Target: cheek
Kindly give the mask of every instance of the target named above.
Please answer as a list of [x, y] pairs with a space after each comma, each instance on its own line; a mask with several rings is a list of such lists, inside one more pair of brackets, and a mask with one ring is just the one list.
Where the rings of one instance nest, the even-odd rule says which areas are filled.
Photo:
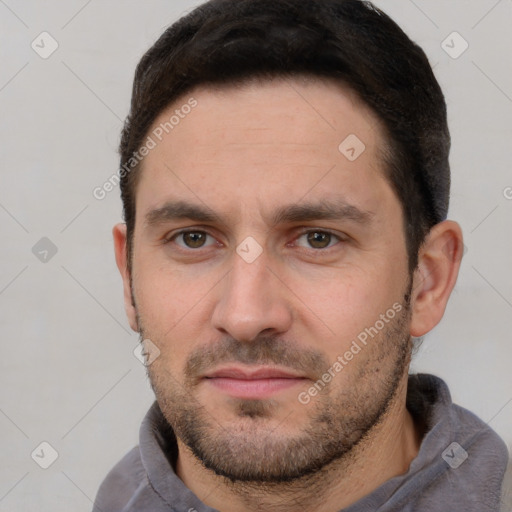
[[341, 345], [348, 344], [359, 332], [365, 326], [369, 319], [373, 317], [375, 305], [374, 303], [375, 297], [372, 292], [372, 286], [365, 282], [351, 283], [353, 282], [333, 281], [326, 291], [325, 295], [317, 296], [317, 302], [315, 305], [315, 310], [320, 318], [328, 327], [332, 335], [332, 340], [337, 347]]
[[[377, 269], [373, 272], [352, 269], [352, 271], [346, 270], [340, 270], [340, 277], [336, 279], [326, 279], [324, 283], [316, 283], [315, 290], [322, 290], [311, 293], [311, 288], [302, 283], [304, 287], [299, 296], [308, 297], [304, 302], [307, 307], [303, 310], [310, 320], [304, 320], [312, 329], [325, 331], [326, 337], [322, 336], [318, 341], [324, 340], [323, 346], [332, 356], [349, 347], [352, 341], [363, 331], [376, 323], [383, 314], [392, 307], [394, 303], [402, 301], [402, 280], [385, 275], [382, 269]], [[314, 315], [306, 312], [313, 311]], [[309, 294], [305, 293], [308, 288]]]
[[173, 365], [183, 360], [193, 347], [206, 341], [210, 304], [215, 285], [219, 278], [211, 275], [197, 273], [191, 274], [174, 270], [167, 265], [152, 264], [148, 257], [143, 265], [139, 265], [134, 273], [134, 279], [133, 283], [135, 299], [141, 325], [145, 335], [158, 345], [163, 359], [170, 358]]
[[169, 263], [165, 258], [164, 252], [159, 248], [155, 250], [141, 250], [134, 259], [134, 274], [133, 283], [134, 293], [139, 312], [142, 316], [151, 321], [148, 325], [155, 326], [164, 323], [170, 327], [169, 322], [177, 322], [193, 304], [203, 292], [201, 279], [197, 277], [193, 278]]

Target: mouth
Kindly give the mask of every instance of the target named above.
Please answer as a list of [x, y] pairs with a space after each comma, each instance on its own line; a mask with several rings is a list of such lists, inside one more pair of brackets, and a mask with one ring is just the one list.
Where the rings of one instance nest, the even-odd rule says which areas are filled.
[[303, 384], [307, 378], [291, 371], [274, 367], [261, 366], [257, 367], [249, 367], [231, 366], [215, 370], [204, 376], [204, 380], [208, 385], [212, 386], [216, 389], [235, 398], [252, 399], [261, 399], [268, 398], [289, 389]]

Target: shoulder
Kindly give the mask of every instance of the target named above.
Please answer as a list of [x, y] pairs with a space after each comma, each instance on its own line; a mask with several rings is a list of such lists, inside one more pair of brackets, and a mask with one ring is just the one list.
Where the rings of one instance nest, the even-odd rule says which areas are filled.
[[501, 512], [512, 512], [512, 456], [509, 460], [502, 487]]
[[139, 448], [138, 445], [131, 450], [112, 468], [103, 481], [98, 491], [94, 504], [94, 508], [93, 512], [121, 512], [132, 496], [140, 486], [146, 479], [146, 474], [141, 460]]

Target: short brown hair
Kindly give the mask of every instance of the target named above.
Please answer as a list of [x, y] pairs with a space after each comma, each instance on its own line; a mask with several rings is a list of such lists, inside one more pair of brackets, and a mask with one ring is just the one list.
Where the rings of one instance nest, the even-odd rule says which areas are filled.
[[[348, 86], [376, 113], [385, 128], [388, 148], [384, 156], [386, 175], [402, 206], [410, 272], [416, 267], [419, 249], [431, 227], [446, 218], [449, 203], [450, 173], [448, 158], [450, 142], [444, 97], [425, 54], [388, 16], [367, 1], [355, 0], [209, 0], [168, 28], [142, 58], [136, 69], [130, 112], [125, 122], [120, 146], [121, 168], [125, 169], [133, 154], [138, 151], [156, 117], [171, 103], [196, 86], [212, 84], [240, 84], [252, 78], [272, 78], [306, 74], [322, 78], [335, 79]], [[121, 173], [121, 194], [128, 237], [129, 265], [135, 222], [135, 194], [139, 165], [131, 171]]]

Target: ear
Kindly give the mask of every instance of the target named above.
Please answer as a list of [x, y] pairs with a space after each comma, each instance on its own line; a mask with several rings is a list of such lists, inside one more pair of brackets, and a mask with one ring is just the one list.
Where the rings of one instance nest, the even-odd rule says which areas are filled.
[[113, 231], [114, 246], [116, 262], [122, 278], [123, 279], [124, 297], [125, 309], [129, 322], [130, 326], [134, 331], [139, 332], [139, 330], [135, 306], [133, 303], [130, 282], [130, 272], [127, 263], [127, 247], [126, 224], [121, 223], [114, 226]]
[[463, 239], [461, 227], [456, 222], [447, 220], [436, 225], [431, 229], [419, 251], [417, 268], [414, 273], [411, 302], [412, 314], [410, 333], [413, 337], [423, 336], [437, 325], [443, 317], [448, 300], [457, 279], [463, 252]]

